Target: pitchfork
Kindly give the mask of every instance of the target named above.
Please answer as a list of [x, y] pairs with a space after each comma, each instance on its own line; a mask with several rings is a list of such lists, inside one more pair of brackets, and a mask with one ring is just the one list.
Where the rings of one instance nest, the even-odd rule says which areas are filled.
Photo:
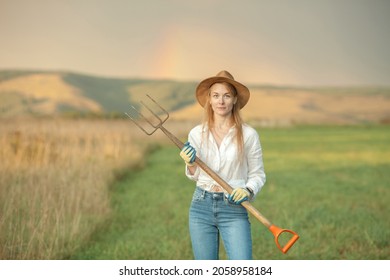
[[[147, 97], [158, 107], [165, 116], [166, 117], [161, 117], [143, 102], [139, 102], [152, 114], [152, 116], [156, 120], [153, 122], [142, 114], [142, 113], [133, 106], [132, 105], [129, 114], [125, 113], [140, 129], [148, 135], [152, 135], [155, 131], [159, 129], [181, 150], [185, 144], [162, 126], [169, 117], [169, 113], [152, 98], [148, 94]], [[254, 217], [268, 228], [274, 236], [275, 242], [280, 251], [287, 254], [287, 252], [299, 238], [299, 235], [293, 231], [288, 229], [282, 229], [273, 224], [267, 219], [247, 201], [245, 201], [240, 204], [247, 209]], [[234, 189], [200, 159], [196, 157], [195, 161], [200, 168], [201, 168], [222, 187], [230, 194]], [[283, 248], [279, 242], [280, 235], [286, 232], [293, 235]], [[139, 122], [139, 118], [143, 119], [151, 126], [151, 130], [144, 128]]]

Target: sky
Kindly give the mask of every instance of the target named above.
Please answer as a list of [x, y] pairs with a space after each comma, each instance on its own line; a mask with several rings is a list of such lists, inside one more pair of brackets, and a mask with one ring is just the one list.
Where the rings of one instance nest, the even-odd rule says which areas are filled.
[[28, 69], [69, 71], [107, 77], [132, 78], [173, 79], [183, 81], [198, 81], [214, 75], [221, 70], [228, 70], [241, 83], [304, 86], [390, 86], [390, 0], [241, 0], [237, 1], [209, 0], [184, 1], [178, 0], [0, 0], [0, 69]]

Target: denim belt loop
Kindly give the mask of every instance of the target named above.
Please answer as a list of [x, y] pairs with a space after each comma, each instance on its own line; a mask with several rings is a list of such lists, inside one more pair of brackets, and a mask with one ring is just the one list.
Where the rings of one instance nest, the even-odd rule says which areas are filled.
[[202, 191], [202, 196], [201, 196], [203, 200], [205, 197], [206, 191], [204, 188]]

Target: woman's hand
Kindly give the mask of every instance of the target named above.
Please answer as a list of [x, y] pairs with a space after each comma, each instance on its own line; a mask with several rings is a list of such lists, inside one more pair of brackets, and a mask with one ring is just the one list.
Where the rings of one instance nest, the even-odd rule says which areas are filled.
[[245, 201], [249, 199], [250, 195], [249, 191], [247, 189], [243, 188], [237, 188], [233, 190], [231, 194], [228, 195], [228, 200], [232, 203], [236, 204], [236, 205], [240, 204]]
[[185, 162], [188, 166], [193, 166], [196, 158], [196, 152], [195, 148], [192, 147], [189, 142], [186, 142], [180, 153], [180, 155]]

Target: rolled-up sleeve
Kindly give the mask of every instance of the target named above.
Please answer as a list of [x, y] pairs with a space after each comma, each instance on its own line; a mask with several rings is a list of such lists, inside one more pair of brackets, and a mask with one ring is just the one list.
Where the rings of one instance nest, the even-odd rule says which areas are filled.
[[254, 129], [248, 138], [246, 145], [246, 152], [248, 167], [248, 176], [246, 186], [252, 190], [254, 195], [253, 198], [257, 195], [264, 185], [266, 181], [266, 177], [264, 169], [262, 149], [259, 136]]

